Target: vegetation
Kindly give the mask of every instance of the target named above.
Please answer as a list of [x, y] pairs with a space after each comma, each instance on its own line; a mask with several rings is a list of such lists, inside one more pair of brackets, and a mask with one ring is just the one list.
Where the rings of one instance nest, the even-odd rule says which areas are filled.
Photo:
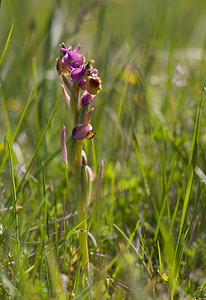
[[[206, 124], [205, 101], [206, 39], [205, 0], [155, 0], [103, 0], [77, 1], [55, 0], [45, 1], [35, 0], [23, 1], [1, 0], [0, 5], [0, 189], [0, 299], [183, 299], [206, 299], [206, 186], [206, 139], [205, 128]], [[96, 135], [92, 140], [84, 141], [87, 162], [93, 171], [96, 180], [100, 163], [104, 161], [103, 180], [100, 190], [90, 205], [87, 215], [89, 266], [88, 282], [82, 280], [81, 254], [79, 250], [79, 234], [81, 226], [77, 211], [77, 187], [71, 171], [66, 165], [61, 153], [61, 125], [66, 124], [69, 143], [73, 126], [73, 118], [62, 95], [61, 86], [62, 81], [56, 70], [56, 59], [59, 55], [59, 45], [63, 42], [68, 46], [82, 45], [82, 53], [94, 60], [102, 80], [102, 90], [94, 100], [95, 112], [92, 116], [92, 125]]]

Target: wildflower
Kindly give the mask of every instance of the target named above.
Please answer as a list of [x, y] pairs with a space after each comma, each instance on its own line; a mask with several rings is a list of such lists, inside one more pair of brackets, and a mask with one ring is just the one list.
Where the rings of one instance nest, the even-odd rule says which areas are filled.
[[102, 80], [97, 76], [98, 74], [98, 70], [92, 67], [92, 64], [94, 64], [94, 61], [92, 60], [85, 65], [83, 65], [80, 67], [72, 70], [70, 74], [70, 78], [72, 82], [79, 82], [79, 86], [84, 90], [86, 89], [89, 93], [95, 95], [102, 89], [102, 84], [101, 86]]
[[83, 65], [77, 68], [72, 69], [70, 74], [70, 78], [72, 82], [78, 82], [82, 80], [85, 77], [90, 76], [88, 75], [97, 76], [98, 74], [98, 73], [97, 69], [93, 69], [92, 64], [95, 62], [92, 60], [85, 65]]
[[167, 282], [168, 281], [168, 277], [165, 273], [161, 273], [159, 269], [157, 271], [159, 274], [162, 280]]
[[96, 133], [92, 130], [92, 126], [89, 124], [88, 124], [92, 113], [94, 109], [93, 107], [88, 113], [85, 118], [85, 120], [83, 124], [79, 124], [75, 125], [75, 126], [72, 130], [72, 138], [75, 139], [79, 140], [83, 140], [84, 138], [89, 139], [93, 138]]
[[[100, 76], [98, 78], [98, 70], [93, 67], [94, 61], [90, 60], [86, 65], [84, 55], [78, 53], [82, 47], [79, 45], [72, 50], [71, 46], [68, 48], [62, 43], [60, 56], [57, 60], [57, 70], [63, 80], [64, 84], [61, 85], [64, 97], [69, 108], [71, 103], [71, 113], [74, 118], [74, 127], [72, 130], [72, 134], [71, 139], [68, 145], [68, 151], [69, 155], [67, 155], [66, 133], [66, 127], [63, 124], [61, 135], [61, 149], [64, 160], [71, 170], [74, 175], [77, 188], [80, 189], [80, 194], [78, 191], [79, 201], [77, 207], [78, 208], [79, 226], [80, 231], [79, 236], [81, 259], [80, 265], [82, 269], [88, 266], [89, 258], [87, 239], [87, 226], [86, 217], [88, 207], [96, 195], [101, 185], [103, 176], [103, 160], [101, 163], [96, 182], [93, 189], [93, 193], [91, 193], [91, 182], [95, 179], [91, 169], [87, 164], [87, 158], [85, 153], [83, 150], [83, 139], [91, 139], [96, 133], [92, 130], [92, 126], [89, 124], [91, 116], [94, 110], [94, 107], [86, 114], [87, 108], [90, 103], [94, 101], [95, 95], [102, 89]], [[70, 298], [74, 298], [75, 296], [74, 292], [71, 291]], [[85, 113], [86, 116], [84, 120]]]
[[77, 68], [81, 66], [85, 61], [85, 59], [84, 55], [77, 53], [81, 49], [81, 45], [79, 45], [72, 50], [72, 48], [70, 47], [67, 49], [64, 43], [62, 43], [61, 53], [63, 57], [62, 56], [62, 61], [68, 68], [69, 69], [73, 68]]
[[87, 106], [92, 102], [93, 102], [94, 95], [93, 95], [89, 93], [87, 92], [89, 91], [85, 91], [81, 98], [80, 99], [80, 105], [83, 106]]
[[72, 138], [79, 140], [83, 140], [84, 138], [89, 139], [91, 139], [96, 133], [92, 131], [92, 126], [89, 124], [79, 124], [75, 125], [75, 126], [72, 131]]
[[71, 47], [68, 48], [68, 50], [63, 42], [61, 45], [62, 46], [61, 51], [60, 58], [57, 59], [57, 63], [56, 67], [59, 74], [63, 73], [65, 76], [70, 74], [70, 73], [73, 69], [78, 68], [84, 63], [85, 59], [84, 55], [76, 53], [81, 49], [81, 45], [78, 45], [73, 51]]
[[92, 67], [92, 66], [94, 63], [94, 61], [92, 59], [88, 64], [88, 66], [85, 71], [86, 84], [86, 88], [89, 93], [95, 95], [102, 89], [102, 84], [101, 86], [102, 81], [98, 75], [98, 70]]
[[176, 67], [177, 74], [174, 76], [173, 77], [172, 82], [176, 84], [176, 86], [180, 87], [188, 85], [187, 84], [187, 83], [185, 79], [184, 80], [185, 73], [184, 69], [178, 64]]

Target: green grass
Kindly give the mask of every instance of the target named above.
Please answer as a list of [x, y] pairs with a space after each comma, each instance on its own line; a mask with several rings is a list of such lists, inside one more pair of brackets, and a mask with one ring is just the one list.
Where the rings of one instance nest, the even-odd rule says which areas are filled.
[[[206, 186], [206, 154], [206, 115], [205, 110], [206, 62], [205, 1], [118, 0], [90, 1], [70, 1], [9, 0], [0, 2], [0, 299], [182, 299], [204, 299], [206, 295]], [[64, 41], [67, 46], [81, 44], [87, 60], [93, 59], [103, 81], [103, 88], [93, 103], [95, 110], [90, 121], [96, 134], [93, 140], [85, 142], [84, 148], [87, 154], [88, 164], [94, 172], [96, 180], [101, 161], [104, 161], [103, 181], [100, 189], [89, 208], [87, 219], [90, 266], [89, 283], [82, 287], [81, 258], [78, 239], [82, 224], [78, 222], [76, 198], [78, 193], [71, 170], [66, 167], [61, 154], [60, 144], [61, 128], [65, 124], [69, 143], [74, 120], [61, 94], [61, 79], [55, 70], [56, 60], [59, 54], [59, 44]], [[184, 71], [184, 75], [175, 68], [179, 65]]]

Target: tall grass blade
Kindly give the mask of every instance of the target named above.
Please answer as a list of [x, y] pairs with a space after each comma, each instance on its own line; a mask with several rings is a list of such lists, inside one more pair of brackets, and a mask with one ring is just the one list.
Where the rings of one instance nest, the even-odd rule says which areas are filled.
[[[15, 139], [19, 130], [25, 115], [27, 111], [28, 106], [33, 93], [33, 89], [32, 88], [29, 94], [29, 96], [24, 107], [19, 120], [15, 130], [11, 138], [11, 146], [12, 146]], [[5, 164], [7, 160], [9, 154], [8, 153], [7, 151], [3, 159], [0, 167], [0, 172], [5, 166]], [[7, 122], [8, 124], [9, 120], [9, 118]]]
[[[128, 244], [127, 243], [127, 248], [128, 250], [128, 246], [132, 246], [131, 247], [137, 255], [142, 262], [144, 266], [151, 277], [151, 274], [144, 261], [143, 261], [141, 256], [137, 249], [135, 247], [130, 239], [131, 238], [128, 238], [122, 230], [115, 224], [112, 225], [121, 233], [121, 234], [126, 240]], [[131, 235], [132, 239], [134, 237], [133, 234]], [[138, 220], [137, 226], [138, 228], [139, 222]]]
[[37, 141], [38, 141], [40, 134], [39, 115], [38, 100], [38, 93], [36, 73], [37, 72], [36, 69], [37, 68], [36, 65], [36, 61], [35, 56], [32, 60], [32, 65], [33, 77], [34, 93], [35, 112], [35, 125]]
[[189, 163], [188, 167], [189, 171], [186, 188], [184, 200], [183, 204], [182, 213], [179, 232], [178, 238], [176, 246], [174, 259], [173, 270], [174, 278], [172, 279], [175, 279], [177, 275], [179, 263], [182, 256], [181, 254], [182, 252], [180, 248], [180, 242], [183, 232], [188, 206], [191, 193], [192, 189], [193, 178], [194, 174], [194, 170], [196, 166], [196, 162], [197, 158], [198, 150], [199, 135], [200, 123], [201, 107], [202, 109], [203, 98], [202, 98], [198, 109], [197, 114], [195, 126], [191, 148]]
[[14, 175], [14, 168], [12, 154], [11, 148], [8, 138], [7, 141], [9, 153], [11, 168], [12, 185], [13, 189], [13, 206], [15, 222], [15, 226], [16, 238], [17, 251], [18, 251], [19, 245], [19, 229], [18, 222], [17, 205], [17, 200], [16, 187]]
[[12, 25], [9, 32], [6, 43], [3, 50], [2, 54], [0, 58], [0, 67], [3, 60], [9, 44], [11, 37], [14, 25], [14, 22], [12, 22]]
[[57, 108], [60, 100], [61, 98], [62, 92], [59, 96], [51, 113], [48, 121], [43, 132], [39, 141], [36, 148], [31, 160], [28, 166], [20, 183], [17, 190], [17, 199], [20, 193], [23, 188], [24, 184], [24, 181], [28, 173], [35, 158], [38, 152], [45, 135], [50, 125]]

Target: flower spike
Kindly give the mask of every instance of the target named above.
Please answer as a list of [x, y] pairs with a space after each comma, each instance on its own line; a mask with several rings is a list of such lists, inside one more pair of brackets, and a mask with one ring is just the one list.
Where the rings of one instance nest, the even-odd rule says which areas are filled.
[[[87, 210], [89, 205], [96, 195], [101, 185], [103, 176], [103, 160], [101, 163], [95, 185], [94, 184], [93, 194], [91, 194], [92, 182], [94, 179], [94, 175], [92, 169], [87, 164], [87, 158], [85, 153], [83, 150], [84, 145], [83, 140], [93, 138], [96, 133], [92, 129], [90, 121], [94, 108], [88, 109], [88, 107], [102, 88], [102, 82], [98, 74], [98, 70], [93, 67], [95, 61], [91, 60], [87, 63], [85, 63], [85, 56], [79, 52], [81, 48], [81, 45], [76, 46], [73, 50], [72, 47], [67, 48], [65, 44], [62, 42], [60, 55], [57, 61], [56, 67], [59, 74], [62, 78], [64, 84], [61, 84], [63, 95], [69, 108], [71, 103], [71, 113], [74, 118], [74, 125], [70, 142], [68, 146], [69, 160], [68, 160], [66, 138], [66, 127], [63, 125], [61, 133], [61, 150], [63, 158], [66, 163], [70, 168], [74, 176], [75, 185], [78, 190], [78, 204], [77, 206], [79, 222], [79, 252], [81, 256], [80, 267], [85, 270], [87, 269], [89, 273], [89, 254], [87, 240]], [[85, 278], [87, 278], [87, 274], [85, 273]]]

